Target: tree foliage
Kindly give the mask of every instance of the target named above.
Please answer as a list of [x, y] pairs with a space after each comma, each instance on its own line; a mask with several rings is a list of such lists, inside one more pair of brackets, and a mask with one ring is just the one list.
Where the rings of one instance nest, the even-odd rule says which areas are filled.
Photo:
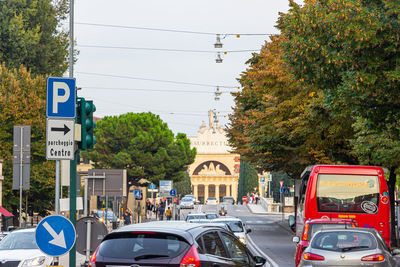
[[185, 172], [184, 177], [181, 181], [176, 182], [173, 186], [177, 193], [179, 195], [183, 196], [188, 194], [192, 194], [192, 188], [190, 176], [188, 172]]
[[95, 135], [97, 142], [93, 150], [82, 154], [84, 157], [89, 159], [94, 162], [94, 168], [127, 169], [128, 178], [133, 184], [137, 184], [140, 179], [144, 178], [156, 184], [161, 180], [172, 180], [175, 182], [181, 181], [184, 177], [187, 170], [187, 166], [193, 162], [196, 154], [196, 150], [190, 148], [190, 141], [185, 134], [179, 133], [174, 137], [173, 133], [163, 121], [158, 116], [151, 113], [129, 113], [117, 116], [107, 116], [98, 122], [95, 129]]
[[16, 211], [19, 206], [19, 191], [12, 191], [13, 163], [13, 125], [31, 125], [31, 177], [30, 190], [23, 193], [28, 195], [28, 204], [33, 206], [35, 212], [39, 212], [42, 216], [47, 214], [48, 210], [54, 210], [54, 191], [55, 187], [54, 178], [54, 162], [45, 160], [46, 128], [46, 120], [45, 116], [46, 100], [46, 79], [42, 76], [32, 76], [23, 66], [20, 69], [8, 70], [3, 63], [0, 68], [0, 154], [4, 162], [3, 174], [5, 178], [3, 182], [3, 206], [11, 210], [17, 215]]
[[27, 67], [30, 72], [37, 74], [52, 74], [56, 76], [60, 76], [66, 71], [68, 64], [68, 37], [67, 32], [61, 30], [61, 23], [65, 18], [66, 13], [68, 12], [66, 0], [59, 0], [55, 1], [47, 0], [9, 0], [0, 2], [0, 62], [4, 62], [9, 69], [18, 68], [22, 64]]
[[241, 161], [240, 164], [239, 180], [238, 191], [238, 197], [237, 202], [241, 201], [243, 196], [245, 196], [249, 193], [254, 192], [254, 188], [258, 188], [258, 175], [257, 171], [253, 166], [248, 163], [244, 161]]

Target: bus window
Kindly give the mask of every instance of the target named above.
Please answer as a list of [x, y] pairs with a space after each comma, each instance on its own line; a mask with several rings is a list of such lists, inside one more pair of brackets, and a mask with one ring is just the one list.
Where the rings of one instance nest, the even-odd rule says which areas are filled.
[[378, 176], [365, 175], [319, 174], [317, 182], [317, 206], [319, 212], [339, 212], [362, 213], [375, 214], [378, 212], [379, 204], [379, 193], [380, 193]]

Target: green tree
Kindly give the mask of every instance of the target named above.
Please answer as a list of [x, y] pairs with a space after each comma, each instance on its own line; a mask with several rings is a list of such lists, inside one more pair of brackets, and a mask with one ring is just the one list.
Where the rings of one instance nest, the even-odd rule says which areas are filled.
[[258, 175], [257, 171], [253, 166], [248, 163], [244, 161], [240, 162], [239, 180], [238, 197], [237, 202], [241, 201], [243, 196], [247, 195], [249, 193], [254, 192], [254, 188], [258, 188]]
[[50, 1], [52, 0], [9, 0], [0, 2], [0, 62], [4, 62], [9, 69], [18, 68], [22, 64], [28, 68], [32, 73], [39, 74], [52, 74], [56, 76], [60, 76], [66, 71], [68, 64], [68, 34], [61, 30], [61, 24], [68, 12], [66, 0]]
[[163, 121], [158, 116], [151, 113], [129, 113], [117, 116], [109, 116], [105, 117], [97, 123], [95, 130], [95, 135], [97, 142], [93, 150], [85, 152], [81, 155], [86, 158], [94, 162], [94, 168], [127, 169], [128, 179], [132, 184], [138, 184], [139, 179], [144, 178], [156, 184], [161, 180], [172, 180], [176, 182], [183, 180], [187, 171], [187, 165], [193, 163], [196, 154], [196, 150], [190, 148], [190, 141], [185, 134], [179, 133], [174, 137], [173, 133]]
[[192, 187], [189, 173], [187, 172], [186, 171], [183, 180], [176, 182], [173, 186], [177, 193], [179, 195], [183, 196], [188, 194], [192, 194]]
[[14, 215], [18, 215], [17, 210], [19, 206], [19, 191], [12, 191], [13, 163], [13, 125], [31, 125], [31, 176], [30, 191], [24, 191], [24, 202], [27, 193], [29, 205], [33, 206], [35, 212], [39, 212], [42, 216], [47, 215], [49, 210], [54, 210], [54, 191], [55, 187], [54, 180], [54, 162], [45, 160], [46, 128], [46, 120], [45, 116], [46, 100], [46, 79], [42, 76], [33, 76], [23, 67], [9, 71], [4, 64], [0, 66], [0, 156], [4, 161], [3, 206], [13, 211]]

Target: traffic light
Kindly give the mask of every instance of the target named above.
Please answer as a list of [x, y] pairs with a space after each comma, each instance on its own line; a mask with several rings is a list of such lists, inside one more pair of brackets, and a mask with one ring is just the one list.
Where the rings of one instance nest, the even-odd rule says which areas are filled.
[[78, 121], [77, 119], [78, 124], [81, 124], [81, 141], [78, 143], [79, 149], [83, 150], [92, 149], [96, 141], [94, 135], [94, 131], [95, 123], [93, 119], [93, 114], [96, 110], [95, 106], [92, 100], [86, 100], [83, 98], [78, 98], [78, 104], [77, 102], [78, 110]]

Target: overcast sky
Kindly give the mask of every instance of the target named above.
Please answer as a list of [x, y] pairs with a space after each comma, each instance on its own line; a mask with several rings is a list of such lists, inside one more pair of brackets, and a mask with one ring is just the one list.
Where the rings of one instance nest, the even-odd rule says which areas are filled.
[[[143, 0], [139, 1], [127, 0], [106, 1], [102, 0], [75, 0], [75, 37], [80, 53], [74, 69], [74, 76], [77, 81], [77, 86], [82, 88], [77, 95], [94, 100], [97, 110], [95, 115], [101, 117], [132, 112], [152, 112], [159, 115], [175, 133], [182, 132], [190, 136], [195, 136], [203, 120], [208, 122], [208, 109], [216, 109], [219, 113], [219, 118], [222, 125], [228, 123], [227, 114], [231, 112], [234, 98], [226, 91], [237, 91], [238, 84], [237, 79], [247, 67], [245, 63], [251, 56], [251, 52], [233, 52], [222, 55], [223, 63], [215, 63], [217, 51], [259, 50], [270, 34], [279, 33], [275, 27], [279, 12], [286, 12], [288, 8], [288, 0]], [[232, 34], [222, 39], [223, 49], [214, 49], [217, 33], [266, 34], [264, 35], [242, 35], [238, 38]], [[134, 29], [135, 27], [206, 33], [211, 34], [198, 34], [164, 31]], [[146, 48], [201, 51], [208, 52], [158, 51], [131, 49], [133, 48]], [[218, 102], [213, 99], [217, 85], [223, 93]], [[114, 25], [118, 27], [108, 27], [90, 24]]]

